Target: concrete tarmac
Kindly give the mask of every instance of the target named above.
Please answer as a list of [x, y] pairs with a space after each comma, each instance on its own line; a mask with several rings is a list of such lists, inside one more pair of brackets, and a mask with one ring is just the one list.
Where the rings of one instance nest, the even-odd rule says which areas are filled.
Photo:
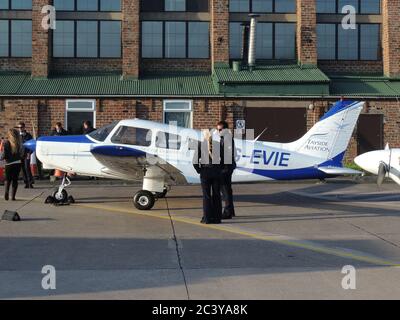
[[[21, 189], [18, 195], [21, 200], [14, 203], [0, 200], [0, 211], [17, 210], [23, 219], [20, 223], [0, 221], [0, 299], [400, 299], [400, 190], [397, 185], [389, 183], [378, 189], [374, 183], [359, 183], [349, 180], [334, 180], [326, 184], [310, 182], [238, 185], [234, 187], [237, 213], [237, 218], [219, 225], [203, 225], [199, 223], [202, 213], [202, 202], [199, 186], [186, 186], [174, 187], [166, 199], [159, 200], [152, 211], [142, 213], [132, 206], [132, 197], [139, 187], [130, 185], [87, 182], [74, 184], [68, 191], [78, 200], [75, 205], [56, 207], [42, 203], [52, 189], [51, 185], [40, 184], [33, 190]], [[56, 271], [56, 290], [43, 290], [41, 269], [47, 265], [54, 266]], [[342, 268], [349, 265], [355, 268], [356, 290], [344, 290]]]

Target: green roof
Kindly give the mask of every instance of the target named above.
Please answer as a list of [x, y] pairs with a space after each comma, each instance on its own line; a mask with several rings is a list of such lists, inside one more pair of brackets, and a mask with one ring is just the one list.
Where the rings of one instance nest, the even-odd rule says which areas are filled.
[[235, 71], [227, 64], [220, 64], [214, 69], [214, 74], [218, 82], [227, 84], [232, 83], [286, 83], [329, 83], [330, 79], [319, 69], [313, 66], [304, 66], [302, 67], [296, 64], [286, 65], [259, 65], [252, 71], [246, 68], [239, 71]]
[[384, 77], [356, 77], [353, 76], [349, 77], [332, 77], [331, 82], [330, 94], [334, 96], [362, 97], [393, 97], [400, 96], [400, 82], [396, 81], [391, 81]]
[[36, 80], [31, 78], [29, 74], [0, 74], [0, 95], [7, 96], [84, 96], [213, 96], [217, 94], [215, 90], [211, 76], [206, 74], [185, 74], [164, 76], [150, 75], [138, 80], [122, 80], [119, 75], [58, 75], [52, 76], [47, 79]]
[[236, 72], [226, 65], [219, 65], [213, 74], [195, 73], [184, 73], [173, 75], [147, 75], [137, 80], [122, 80], [120, 75], [111, 74], [99, 75], [52, 75], [47, 79], [37, 80], [31, 78], [29, 74], [15, 73], [0, 73], [0, 96], [19, 97], [77, 97], [81, 96], [94, 97], [122, 97], [126, 96], [135, 97], [253, 97], [334, 97], [343, 96], [347, 97], [392, 98], [400, 96], [400, 79], [391, 79], [381, 76], [356, 76], [332, 75], [328, 77], [314, 67], [302, 67], [290, 65], [268, 66], [261, 66], [252, 72], [248, 70]]
[[329, 85], [330, 79], [320, 70], [316, 67], [312, 66], [300, 66], [296, 64], [286, 65], [258, 65], [253, 71], [245, 68], [237, 72], [227, 64], [218, 64], [215, 69], [213, 75], [215, 86], [219, 92], [229, 96], [320, 96], [329, 94]]

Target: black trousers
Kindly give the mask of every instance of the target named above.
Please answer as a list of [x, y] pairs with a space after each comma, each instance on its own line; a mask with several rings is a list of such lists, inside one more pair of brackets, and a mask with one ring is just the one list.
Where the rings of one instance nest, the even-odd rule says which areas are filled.
[[30, 157], [28, 158], [24, 157], [24, 158], [22, 161], [22, 165], [23, 177], [25, 184], [26, 185], [30, 185], [34, 183], [34, 180], [31, 171], [31, 166], [30, 168], [31, 163], [30, 161]]
[[12, 185], [14, 197], [18, 186], [18, 182], [19, 176], [21, 169], [21, 164], [17, 163], [19, 164], [15, 164], [7, 165], [5, 167], [5, 193], [9, 193], [10, 188]]
[[235, 213], [233, 197], [232, 182], [232, 177], [233, 173], [230, 169], [229, 171], [223, 171], [222, 175], [221, 176], [221, 190], [222, 200], [224, 201], [223, 216], [226, 217], [234, 217]]
[[200, 173], [201, 183], [203, 195], [203, 204], [204, 220], [207, 222], [220, 222], [222, 218], [222, 210], [220, 188], [220, 180], [221, 182], [220, 174], [220, 170], [216, 167], [211, 166], [202, 168]]

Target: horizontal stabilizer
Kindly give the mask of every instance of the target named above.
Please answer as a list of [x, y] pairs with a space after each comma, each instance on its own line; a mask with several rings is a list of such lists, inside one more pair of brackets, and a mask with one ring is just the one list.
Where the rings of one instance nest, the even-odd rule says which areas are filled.
[[332, 175], [362, 175], [362, 172], [353, 169], [342, 167], [326, 166], [328, 167], [318, 167], [319, 170], [327, 174]]

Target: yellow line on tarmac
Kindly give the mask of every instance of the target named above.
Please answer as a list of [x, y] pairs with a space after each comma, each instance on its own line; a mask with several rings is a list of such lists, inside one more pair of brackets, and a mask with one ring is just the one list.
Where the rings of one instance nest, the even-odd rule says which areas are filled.
[[[242, 230], [222, 225], [206, 225], [189, 218], [171, 216], [173, 221], [194, 225], [199, 227], [221, 231], [243, 236], [249, 237], [254, 239], [278, 243], [283, 245], [305, 249], [316, 252], [344, 258], [347, 258], [376, 265], [381, 265], [395, 267], [400, 267], [400, 264], [378, 258], [360, 255], [341, 250], [324, 247], [317, 244], [300, 242], [302, 240], [290, 240], [280, 239], [277, 237], [263, 235]], [[162, 215], [149, 212], [129, 210], [130, 209], [117, 208], [107, 207], [109, 206], [82, 204], [74, 204], [77, 206], [93, 209], [103, 210], [111, 212], [132, 214], [149, 217], [167, 220], [170, 220], [170, 217], [166, 215]]]

